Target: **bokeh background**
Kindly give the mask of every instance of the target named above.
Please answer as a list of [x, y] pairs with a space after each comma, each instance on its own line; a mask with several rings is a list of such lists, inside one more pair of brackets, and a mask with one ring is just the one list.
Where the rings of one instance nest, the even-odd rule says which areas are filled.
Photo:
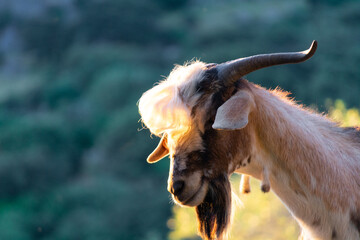
[[[142, 130], [136, 103], [142, 93], [169, 73], [175, 63], [181, 64], [196, 57], [207, 62], [220, 62], [240, 57], [262, 53], [305, 50], [315, 38], [320, 45], [315, 56], [306, 63], [268, 68], [251, 74], [247, 78], [267, 88], [279, 87], [290, 92], [297, 101], [318, 110], [347, 125], [359, 124], [360, 92], [360, 0], [223, 0], [0, 0], [0, 239], [5, 240], [73, 240], [122, 240], [198, 239], [193, 209], [176, 207], [171, 202], [166, 186], [169, 163], [164, 160], [155, 165], [148, 165], [145, 160], [159, 140], [151, 137], [148, 130]], [[300, 229], [274, 194], [261, 194], [258, 183], [253, 181], [253, 192], [248, 196], [240, 196], [243, 206], [237, 206], [231, 239], [296, 239]], [[237, 192], [239, 177], [233, 176], [234, 191]]]

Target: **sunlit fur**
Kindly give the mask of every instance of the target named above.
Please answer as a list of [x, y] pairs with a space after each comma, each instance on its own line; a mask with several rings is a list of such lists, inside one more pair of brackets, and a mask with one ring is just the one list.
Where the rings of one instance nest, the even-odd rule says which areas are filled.
[[[254, 100], [246, 127], [240, 130], [232, 131], [206, 130], [210, 133], [207, 139], [199, 135], [205, 127], [197, 122], [205, 121], [212, 113], [213, 102], [210, 97], [194, 92], [195, 86], [204, 76], [204, 63], [198, 62], [182, 67], [176, 67], [167, 79], [144, 94], [140, 100], [139, 105], [142, 120], [152, 133], [159, 135], [165, 133], [169, 134], [171, 142], [170, 153], [179, 153], [182, 160], [188, 158], [188, 154], [198, 149], [211, 152], [213, 157], [209, 162], [210, 167], [203, 170], [205, 179], [208, 183], [208, 192], [203, 202], [196, 206], [200, 232], [205, 239], [220, 239], [225, 237], [230, 222], [231, 204], [231, 192], [228, 176], [235, 171], [262, 180], [264, 190], [273, 189], [301, 226], [303, 239], [360, 239], [360, 131], [352, 128], [342, 128], [323, 116], [297, 105], [280, 90], [270, 91], [239, 78], [237, 93], [244, 91]], [[192, 167], [191, 171], [199, 171], [204, 166], [190, 161], [180, 165], [183, 170]], [[198, 101], [205, 101], [194, 115], [191, 111]], [[174, 132], [181, 137], [173, 138]], [[174, 173], [171, 168], [169, 178]], [[196, 191], [199, 186], [192, 186]]]
[[[183, 66], [176, 66], [167, 78], [143, 94], [138, 104], [143, 123], [147, 126], [152, 133], [158, 136], [166, 132], [168, 133], [176, 131], [177, 132], [186, 132], [191, 124], [191, 109], [187, 106], [192, 104], [197, 100], [192, 95], [191, 91], [194, 87], [196, 80], [200, 79], [203, 73], [203, 69], [205, 64], [199, 61], [195, 61]], [[190, 100], [194, 102], [189, 102]]]
[[256, 140], [253, 147], [256, 152], [251, 160], [257, 163], [259, 167], [250, 164], [248, 168], [236, 169], [240, 173], [246, 173], [261, 180], [262, 169], [266, 168], [269, 174], [269, 181], [272, 189], [281, 199], [299, 223], [302, 229], [302, 235], [304, 239], [359, 239], [360, 233], [360, 131], [350, 128], [341, 128], [335, 123], [323, 116], [297, 105], [279, 90], [269, 91], [250, 83], [252, 94], [257, 104], [249, 121], [256, 130]]

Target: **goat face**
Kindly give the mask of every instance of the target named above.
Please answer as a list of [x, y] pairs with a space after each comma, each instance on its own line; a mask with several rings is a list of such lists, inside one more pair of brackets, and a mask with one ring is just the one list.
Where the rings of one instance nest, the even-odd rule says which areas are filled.
[[[233, 172], [236, 166], [234, 159], [243, 159], [249, 155], [251, 143], [251, 133], [247, 128], [237, 131], [223, 131], [212, 128], [216, 114], [210, 114], [213, 109], [209, 108], [206, 112], [202, 107], [197, 111], [192, 111], [194, 122], [188, 131], [178, 136], [174, 136], [170, 133], [163, 137], [163, 141], [167, 143], [167, 147], [169, 150], [171, 162], [168, 183], [168, 189], [177, 203], [188, 206], [197, 206], [203, 202], [209, 187], [218, 179], [227, 179], [229, 174]], [[200, 125], [199, 119], [204, 120], [205, 126]], [[214, 102], [209, 99], [210, 106], [214, 106]]]
[[[169, 154], [171, 160], [168, 184], [168, 189], [177, 203], [188, 206], [197, 206], [203, 202], [208, 191], [209, 183], [224, 176], [226, 177], [236, 169], [233, 163], [233, 157], [242, 158], [250, 151], [250, 139], [248, 131], [243, 130], [235, 131], [221, 131], [214, 129], [213, 125], [217, 128], [227, 128], [224, 124], [225, 118], [229, 118], [229, 112], [232, 106], [228, 107], [226, 102], [232, 96], [240, 95], [250, 103], [250, 96], [245, 90], [238, 94], [238, 84], [232, 87], [225, 87], [218, 79], [218, 70], [211, 65], [196, 62], [188, 66], [173, 71], [191, 72], [194, 74], [184, 74], [187, 78], [177, 78], [176, 87], [169, 88], [164, 82], [154, 88], [159, 88], [156, 93], [161, 92], [166, 98], [167, 104], [162, 103], [163, 98], [157, 102], [143, 99], [150, 98], [151, 92], [146, 93], [140, 101], [139, 106], [144, 120], [144, 104], [147, 104], [146, 108], [153, 109], [151, 116], [164, 114], [163, 118], [167, 120], [176, 118], [181, 120], [170, 122], [161, 122], [161, 125], [176, 126], [172, 128], [167, 128], [162, 134], [162, 138], [158, 146], [148, 159], [149, 162], [154, 162]], [[247, 117], [251, 108], [242, 110], [244, 121], [239, 129], [247, 125]], [[157, 127], [152, 127], [153, 131], [157, 134]], [[174, 72], [169, 77], [168, 81], [172, 80]], [[218, 108], [223, 110], [217, 114]], [[156, 106], [149, 106], [148, 102]], [[155, 107], [161, 106], [160, 110]]]

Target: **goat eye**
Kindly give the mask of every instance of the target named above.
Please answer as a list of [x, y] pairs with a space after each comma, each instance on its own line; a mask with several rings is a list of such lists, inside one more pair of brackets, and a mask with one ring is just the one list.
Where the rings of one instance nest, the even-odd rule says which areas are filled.
[[191, 159], [193, 161], [197, 161], [202, 159], [202, 152], [200, 151], [195, 151], [188, 154], [188, 159]]
[[195, 89], [195, 91], [196, 93], [201, 92], [203, 91], [203, 87], [201, 83], [197, 83]]

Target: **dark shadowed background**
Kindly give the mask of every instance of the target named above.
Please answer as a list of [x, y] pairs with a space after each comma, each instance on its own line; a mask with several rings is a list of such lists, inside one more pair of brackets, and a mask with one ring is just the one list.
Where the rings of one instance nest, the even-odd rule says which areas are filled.
[[[136, 104], [142, 93], [169, 73], [175, 63], [181, 64], [194, 58], [207, 62], [218, 62], [261, 53], [306, 50], [313, 39], [318, 40], [319, 46], [316, 55], [306, 63], [268, 68], [249, 75], [249, 80], [269, 88], [281, 87], [302, 103], [322, 111], [332, 109], [335, 99], [343, 99], [335, 106], [346, 112], [344, 105], [353, 108], [360, 108], [360, 0], [230, 0], [224, 1], [204, 0], [0, 0], [0, 240], [65, 239], [94, 240], [121, 239], [128, 240], [197, 239], [196, 235], [176, 232], [183, 226], [185, 232], [193, 219], [173, 208], [166, 187], [168, 161], [164, 160], [155, 165], [148, 165], [145, 160], [159, 139], [151, 139], [148, 129], [142, 131]], [[238, 225], [253, 227], [254, 218], [274, 210], [274, 219], [282, 219], [276, 209], [265, 200], [254, 200], [257, 204], [256, 214], [244, 214]], [[281, 228], [289, 223], [285, 220], [277, 224]], [[259, 225], [254, 231], [261, 231], [267, 227]], [[267, 233], [268, 239], [281, 239], [272, 236]], [[269, 221], [269, 230], [276, 223]], [[190, 227], [196, 229], [192, 221]]]

